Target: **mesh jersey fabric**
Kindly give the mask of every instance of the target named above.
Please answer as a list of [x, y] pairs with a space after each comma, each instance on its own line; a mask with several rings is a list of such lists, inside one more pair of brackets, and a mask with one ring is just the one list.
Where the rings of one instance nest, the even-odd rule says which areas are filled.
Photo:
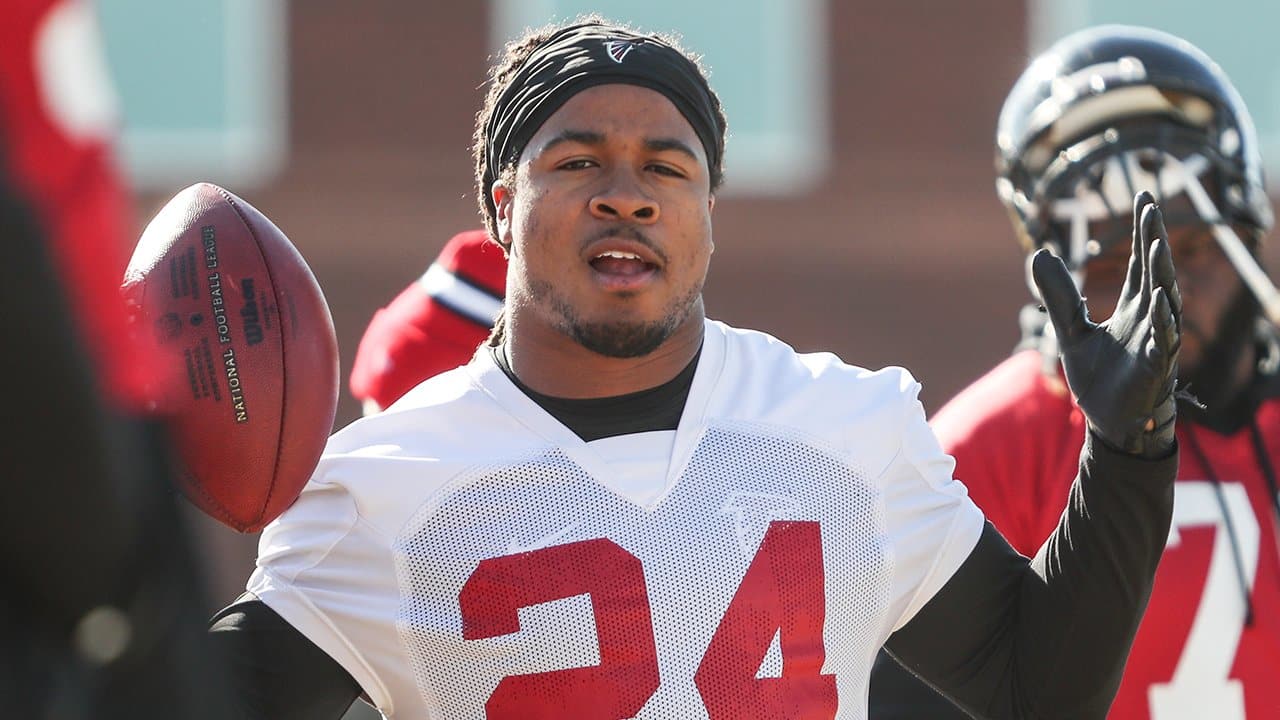
[[678, 430], [620, 449], [618, 437], [585, 444], [520, 392], [484, 352], [466, 366], [419, 385], [387, 412], [357, 421], [334, 436], [315, 475], [296, 504], [265, 531], [248, 589], [347, 668], [385, 716], [401, 718], [561, 717], [701, 718], [766, 716], [779, 707], [843, 718], [865, 718], [868, 670], [878, 648], [944, 585], [974, 547], [984, 522], [925, 423], [916, 382], [901, 368], [872, 372], [846, 365], [830, 354], [800, 355], [772, 337], [708, 321], [701, 358]]
[[[1280, 559], [1269, 489], [1248, 426], [1228, 436], [1188, 422], [1179, 422], [1176, 435], [1181, 448], [1172, 530], [1155, 579], [1152, 595], [1132, 649], [1110, 717], [1166, 720], [1272, 718], [1280, 711], [1280, 689], [1273, 680], [1280, 665]], [[1039, 351], [1026, 349], [1008, 358], [945, 405], [930, 421], [945, 449], [956, 457], [956, 477], [967, 484], [975, 500], [1018, 552], [1032, 555], [1057, 523], [1075, 473], [1084, 432], [1084, 419], [1058, 375], [1044, 376]], [[1254, 415], [1272, 467], [1280, 467], [1280, 397], [1264, 401]], [[1247, 622], [1242, 580], [1249, 588], [1254, 611], [1251, 624]]]

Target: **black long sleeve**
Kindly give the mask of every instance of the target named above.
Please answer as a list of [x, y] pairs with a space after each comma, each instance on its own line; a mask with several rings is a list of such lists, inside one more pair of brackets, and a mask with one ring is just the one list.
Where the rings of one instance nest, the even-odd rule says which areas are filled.
[[251, 594], [246, 593], [234, 603], [221, 611], [211, 621], [208, 638], [215, 655], [226, 662], [232, 695], [239, 706], [237, 717], [246, 720], [336, 720], [342, 717], [361, 693], [359, 685], [341, 665], [270, 608]]
[[973, 716], [966, 712], [922, 679], [906, 669], [886, 649], [881, 649], [872, 668], [868, 704], [868, 720], [917, 720], [921, 718], [932, 720], [970, 720]]
[[[977, 546], [953, 577], [908, 624], [892, 635], [885, 647], [907, 668], [924, 678], [978, 718], [1104, 718], [1118, 688], [1128, 653], [1147, 603], [1171, 522], [1178, 454], [1153, 462], [1118, 453], [1089, 437], [1082, 452], [1080, 469], [1059, 525], [1032, 560], [1018, 554], [988, 522]], [[879, 710], [873, 705], [871, 717], [888, 717], [888, 706], [882, 695]]]

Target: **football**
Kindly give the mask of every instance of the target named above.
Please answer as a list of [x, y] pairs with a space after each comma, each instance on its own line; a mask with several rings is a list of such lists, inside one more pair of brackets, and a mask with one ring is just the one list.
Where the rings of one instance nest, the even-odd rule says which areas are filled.
[[145, 347], [159, 354], [164, 371], [148, 395], [154, 413], [166, 423], [180, 467], [179, 487], [191, 502], [213, 518], [240, 532], [257, 532], [294, 502], [317, 464], [333, 424], [340, 389], [337, 341], [330, 312], [316, 279], [298, 250], [275, 224], [245, 201], [217, 185], [201, 182], [176, 194], [146, 226], [124, 275], [123, 290], [135, 332], [148, 334]]

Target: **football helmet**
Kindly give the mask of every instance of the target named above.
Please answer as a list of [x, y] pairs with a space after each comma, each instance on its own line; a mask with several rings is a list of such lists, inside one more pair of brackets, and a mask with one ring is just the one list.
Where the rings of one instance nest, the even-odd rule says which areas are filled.
[[1069, 34], [1033, 60], [1016, 82], [1000, 111], [996, 137], [997, 190], [1028, 253], [1046, 245], [1057, 253], [1080, 280], [1088, 260], [1130, 236], [1132, 201], [1137, 190], [1150, 190], [1162, 205], [1168, 225], [1196, 221], [1245, 240], [1236, 247], [1247, 256], [1273, 224], [1273, 214], [1265, 189], [1256, 132], [1248, 110], [1224, 72], [1205, 53], [1183, 39], [1148, 28], [1108, 24]]

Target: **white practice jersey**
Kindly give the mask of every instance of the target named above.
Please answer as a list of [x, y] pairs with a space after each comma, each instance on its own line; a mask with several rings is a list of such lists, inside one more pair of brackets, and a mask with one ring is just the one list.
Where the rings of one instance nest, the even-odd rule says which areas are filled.
[[898, 367], [874, 372], [842, 364], [833, 354], [802, 355], [769, 336], [708, 321], [701, 356], [678, 429], [584, 442], [520, 391], [485, 352], [467, 366], [426, 381], [385, 413], [359, 420], [332, 437], [315, 475], [293, 507], [264, 531], [249, 590], [344, 666], [385, 716], [394, 718], [649, 719], [864, 718], [870, 667], [879, 647], [945, 584], [976, 544], [984, 522], [926, 424], [914, 378]]

